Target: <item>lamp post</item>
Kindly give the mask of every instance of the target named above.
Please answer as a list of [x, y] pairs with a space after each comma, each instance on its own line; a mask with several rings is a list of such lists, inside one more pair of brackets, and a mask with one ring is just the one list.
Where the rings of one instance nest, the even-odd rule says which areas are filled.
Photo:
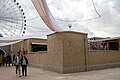
[[73, 24], [68, 24], [69, 30], [70, 31], [71, 31], [72, 25]]

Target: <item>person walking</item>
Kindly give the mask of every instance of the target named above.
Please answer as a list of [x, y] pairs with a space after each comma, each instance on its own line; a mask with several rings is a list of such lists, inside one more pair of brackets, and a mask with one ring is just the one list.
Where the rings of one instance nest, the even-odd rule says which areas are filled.
[[15, 66], [15, 60], [16, 56], [17, 55], [13, 54], [13, 58], [12, 61], [13, 59], [12, 66]]
[[0, 67], [2, 63], [2, 54], [0, 52]]
[[22, 76], [27, 76], [27, 70], [28, 60], [26, 56], [25, 57], [25, 53], [24, 51], [21, 59], [22, 72]]
[[10, 67], [11, 61], [11, 54], [8, 54], [6, 57], [6, 67], [8, 63], [9, 67]]
[[5, 63], [5, 56], [2, 57], [3, 61], [2, 59], [2, 64], [4, 67]]
[[16, 75], [20, 77], [21, 77], [21, 69], [20, 71], [21, 62], [20, 51], [17, 53], [17, 55], [15, 59], [16, 71]]

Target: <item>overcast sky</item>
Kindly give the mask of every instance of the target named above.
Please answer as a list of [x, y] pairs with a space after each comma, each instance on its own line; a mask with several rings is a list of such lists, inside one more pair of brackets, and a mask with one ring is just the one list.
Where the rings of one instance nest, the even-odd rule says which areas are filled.
[[[69, 30], [68, 25], [68, 24], [72, 24], [72, 28], [71, 29], [72, 31], [76, 31], [81, 32], [88, 33], [88, 37], [119, 37], [120, 35], [120, 21], [119, 23], [120, 17], [120, 9], [119, 4], [120, 6], [120, 0], [93, 0], [95, 4], [95, 6], [97, 10], [101, 16], [99, 19], [98, 16], [98, 15], [95, 11], [94, 7], [92, 3], [92, 0], [46, 0], [50, 10], [54, 17], [55, 17], [57, 22], [58, 22], [58, 25], [65, 30]], [[27, 27], [27, 33], [32, 34], [38, 32], [48, 32], [50, 31], [44, 23], [39, 16], [32, 3], [31, 0], [18, 0], [18, 1], [22, 6], [26, 14], [27, 19], [35, 18], [36, 19], [29, 20], [27, 21], [27, 25], [29, 25], [29, 27]], [[79, 21], [77, 22], [65, 22], [67, 21]], [[98, 19], [88, 20], [88, 19], [92, 19], [93, 17]], [[64, 21], [57, 20], [58, 19], [60, 19]], [[33, 27], [30, 27], [31, 26]]]

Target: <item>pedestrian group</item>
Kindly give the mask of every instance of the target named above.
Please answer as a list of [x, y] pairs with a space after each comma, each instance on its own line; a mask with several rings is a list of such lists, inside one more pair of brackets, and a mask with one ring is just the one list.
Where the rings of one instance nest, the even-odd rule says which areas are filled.
[[21, 67], [22, 69], [22, 76], [27, 76], [27, 72], [28, 60], [26, 56], [26, 52], [23, 48], [23, 50], [19, 50], [16, 54], [13, 54], [12, 58], [11, 55], [12, 52], [8, 53], [5, 58], [5, 56], [2, 56], [2, 58], [0, 58], [1, 60], [0, 61], [2, 61], [0, 64], [1, 67], [2, 65], [7, 67], [8, 65], [10, 68], [12, 62], [12, 66], [15, 66], [16, 70], [15, 68], [16, 76], [21, 77]]
[[21, 76], [21, 66], [22, 68], [22, 76], [27, 76], [27, 72], [28, 60], [26, 56], [24, 55], [26, 55], [24, 50], [22, 51], [20, 50], [15, 57], [14, 62], [15, 67], [16, 65], [16, 76], [22, 77]]

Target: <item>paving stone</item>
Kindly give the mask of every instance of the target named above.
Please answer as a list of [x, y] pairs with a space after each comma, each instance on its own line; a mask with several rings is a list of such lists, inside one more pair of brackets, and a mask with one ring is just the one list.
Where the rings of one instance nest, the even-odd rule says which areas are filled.
[[85, 72], [74, 73], [66, 74], [61, 74], [49, 71], [46, 71], [41, 69], [30, 67], [28, 67], [28, 76], [26, 77], [24, 76], [20, 77], [16, 77], [15, 71], [15, 67], [13, 66], [11, 67], [0, 67], [0, 80], [120, 80], [120, 68], [113, 68], [109, 69], [97, 70]]

